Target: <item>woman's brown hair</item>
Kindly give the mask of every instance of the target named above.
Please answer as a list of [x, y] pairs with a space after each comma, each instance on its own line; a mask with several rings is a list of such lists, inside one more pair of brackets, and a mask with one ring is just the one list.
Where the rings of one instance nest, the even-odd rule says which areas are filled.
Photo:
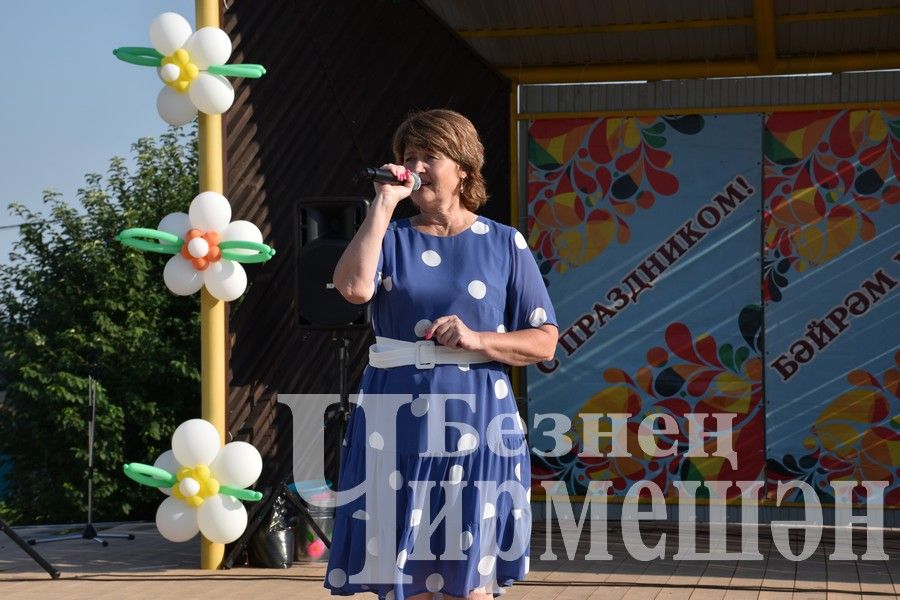
[[394, 132], [392, 147], [396, 162], [402, 164], [406, 148], [411, 146], [439, 152], [458, 163], [467, 176], [460, 181], [460, 196], [462, 204], [469, 210], [473, 212], [485, 204], [488, 198], [484, 178], [481, 172], [484, 162], [484, 148], [477, 131], [469, 119], [457, 112], [445, 109], [434, 109], [411, 114]]

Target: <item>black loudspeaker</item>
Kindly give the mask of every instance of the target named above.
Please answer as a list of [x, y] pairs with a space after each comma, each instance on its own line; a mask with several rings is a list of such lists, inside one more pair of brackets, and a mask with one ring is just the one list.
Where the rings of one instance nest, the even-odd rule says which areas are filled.
[[334, 268], [351, 240], [365, 219], [369, 203], [364, 197], [314, 197], [299, 200], [296, 209], [296, 276], [297, 288], [296, 307], [299, 326], [305, 328], [332, 329], [337, 328], [368, 328], [370, 321], [369, 305], [355, 305], [346, 301], [334, 287], [332, 280]]

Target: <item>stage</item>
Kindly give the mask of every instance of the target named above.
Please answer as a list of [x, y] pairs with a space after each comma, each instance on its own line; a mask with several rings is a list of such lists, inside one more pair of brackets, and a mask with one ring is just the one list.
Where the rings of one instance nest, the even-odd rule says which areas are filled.
[[[758, 535], [762, 561], [672, 560], [678, 546], [677, 524], [658, 524], [642, 529], [644, 543], [651, 547], [666, 533], [666, 559], [643, 562], [630, 557], [617, 527], [610, 527], [607, 548], [612, 560], [584, 560], [590, 546], [583, 538], [574, 560], [567, 560], [561, 534], [554, 535], [555, 562], [539, 560], [547, 541], [541, 524], [535, 524], [532, 546], [532, 569], [526, 581], [517, 584], [504, 595], [505, 600], [607, 600], [648, 598], [705, 600], [897, 598], [900, 594], [900, 530], [885, 530], [884, 549], [889, 561], [827, 561], [834, 540], [827, 528], [813, 557], [800, 563], [787, 560], [773, 547], [767, 527]], [[0, 536], [0, 588], [3, 598], [99, 599], [104, 598], [240, 598], [258, 600], [290, 597], [305, 600], [324, 600], [331, 597], [321, 585], [325, 570], [324, 563], [294, 561], [293, 567], [284, 570], [243, 567], [219, 571], [198, 570], [199, 541], [177, 544], [162, 539], [152, 523], [101, 524], [100, 529], [112, 533], [135, 533], [134, 541], [114, 540], [105, 548], [90, 540], [76, 540], [35, 546], [62, 574], [54, 581], [6, 536]], [[60, 534], [61, 527], [15, 527], [24, 539]], [[704, 529], [697, 530], [697, 551], [706, 550]], [[853, 548], [858, 553], [865, 552], [863, 534]], [[360, 600], [376, 597], [363, 593]]]

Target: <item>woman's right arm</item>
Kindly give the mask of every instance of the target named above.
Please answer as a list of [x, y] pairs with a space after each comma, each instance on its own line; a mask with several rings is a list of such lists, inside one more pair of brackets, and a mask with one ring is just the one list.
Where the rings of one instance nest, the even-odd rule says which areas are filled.
[[[372, 202], [363, 223], [343, 253], [335, 268], [333, 275], [334, 286], [346, 300], [354, 304], [363, 304], [371, 299], [375, 291], [374, 282], [383, 240], [393, 212], [399, 202], [411, 193], [412, 180], [407, 178], [404, 185], [375, 184], [376, 196]], [[405, 169], [396, 165], [384, 165], [400, 177], [404, 176]]]

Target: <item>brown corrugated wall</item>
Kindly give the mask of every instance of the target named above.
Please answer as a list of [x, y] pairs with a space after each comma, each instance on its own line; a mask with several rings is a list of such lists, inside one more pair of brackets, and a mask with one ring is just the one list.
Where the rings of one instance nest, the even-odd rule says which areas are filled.
[[[297, 327], [294, 234], [296, 201], [307, 196], [372, 196], [371, 185], [354, 183], [351, 175], [363, 166], [377, 166], [391, 160], [390, 136], [405, 114], [417, 109], [448, 107], [466, 114], [478, 127], [486, 147], [486, 172], [491, 200], [481, 213], [500, 222], [509, 223], [509, 84], [491, 69], [426, 8], [412, 0], [340, 0], [324, 2], [234, 0], [223, 13], [224, 28], [232, 37], [235, 50], [230, 62], [262, 63], [269, 72], [260, 80], [234, 80], [237, 99], [225, 116], [226, 195], [233, 205], [233, 219], [245, 219], [257, 224], [278, 255], [263, 266], [248, 265], [249, 289], [242, 302], [230, 307], [229, 436], [254, 443], [263, 455], [265, 467], [260, 487], [276, 482], [291, 472], [292, 426], [288, 409], [275, 401], [278, 393], [338, 393], [337, 368], [330, 333]], [[350, 331], [350, 392], [356, 391], [371, 340], [368, 331]]]

